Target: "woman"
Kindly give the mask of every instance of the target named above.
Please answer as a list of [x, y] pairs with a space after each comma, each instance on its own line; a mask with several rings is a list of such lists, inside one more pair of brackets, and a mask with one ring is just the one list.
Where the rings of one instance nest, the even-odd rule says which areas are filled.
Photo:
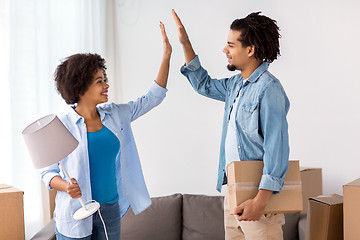
[[81, 197], [85, 200], [93, 199], [100, 203], [100, 210], [105, 223], [109, 239], [120, 239], [120, 220], [131, 206], [136, 215], [150, 206], [151, 202], [144, 180], [134, 138], [132, 134], [130, 123], [161, 103], [166, 93], [166, 87], [169, 69], [169, 65], [172, 49], [165, 32], [164, 26], [160, 21], [160, 27], [163, 40], [163, 57], [158, 75], [147, 94], [133, 102], [125, 104], [111, 104], [97, 105], [108, 101], [108, 90], [109, 86], [107, 82], [105, 60], [96, 54], [76, 54], [69, 57], [56, 68], [55, 79], [58, 91], [67, 103], [72, 105], [67, 114], [59, 118], [79, 142], [79, 146], [68, 156], [62, 160], [62, 162], [72, 178], [72, 184], [68, 183], [58, 164], [53, 165], [42, 170], [42, 178], [49, 188], [58, 190], [56, 198], [55, 218], [57, 239], [106, 239], [103, 225], [97, 212], [91, 217], [77, 221], [73, 218], [74, 212], [81, 207], [80, 202], [76, 199]]

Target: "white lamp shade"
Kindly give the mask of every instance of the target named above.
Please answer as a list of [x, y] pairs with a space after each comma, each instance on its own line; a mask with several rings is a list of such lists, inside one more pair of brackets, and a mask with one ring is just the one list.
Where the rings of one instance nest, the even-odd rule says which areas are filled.
[[78, 146], [78, 142], [59, 119], [56, 115], [52, 114], [44, 117], [34, 122], [24, 129], [22, 133], [29, 152], [35, 168], [42, 168], [53, 164], [58, 162], [62, 159], [68, 155]]

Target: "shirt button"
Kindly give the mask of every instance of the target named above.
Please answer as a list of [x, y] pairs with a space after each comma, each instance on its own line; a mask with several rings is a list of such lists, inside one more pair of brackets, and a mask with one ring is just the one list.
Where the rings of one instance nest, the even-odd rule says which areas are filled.
[[238, 148], [240, 149], [241, 147], [239, 144]]

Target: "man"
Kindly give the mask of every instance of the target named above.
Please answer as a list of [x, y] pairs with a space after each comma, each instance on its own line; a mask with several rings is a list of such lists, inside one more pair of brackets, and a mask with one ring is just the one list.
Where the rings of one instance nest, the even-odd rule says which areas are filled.
[[181, 69], [182, 74], [186, 76], [192, 86], [198, 93], [207, 97], [225, 102], [225, 109], [221, 143], [217, 190], [221, 192], [221, 186], [227, 183], [226, 172], [226, 166], [233, 161], [240, 161], [263, 160], [264, 168], [258, 192], [255, 198], [247, 200], [234, 209], [228, 209], [228, 193], [225, 194], [224, 209], [225, 233], [227, 239], [283, 239], [282, 226], [285, 222], [283, 214], [264, 214], [264, 210], [272, 195], [280, 192], [283, 186], [284, 177], [288, 169], [289, 146], [288, 139], [288, 126], [286, 116], [289, 109], [289, 101], [283, 88], [278, 79], [268, 72], [268, 65], [275, 60], [280, 53], [279, 46], [279, 29], [275, 21], [258, 13], [253, 13], [242, 19], [237, 19], [231, 24], [226, 46], [222, 49], [228, 59], [228, 68], [231, 72], [239, 69], [240, 73], [229, 78], [219, 79], [212, 79], [200, 64], [199, 57], [195, 54], [185, 29], [175, 11], [171, 10], [178, 29], [179, 40], [183, 48], [186, 63]]

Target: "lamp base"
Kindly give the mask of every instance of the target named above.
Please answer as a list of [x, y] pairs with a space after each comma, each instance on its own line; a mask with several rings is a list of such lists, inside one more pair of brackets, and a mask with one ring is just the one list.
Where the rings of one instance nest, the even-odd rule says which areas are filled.
[[80, 220], [88, 217], [95, 213], [100, 207], [100, 204], [97, 202], [93, 202], [86, 205], [86, 208], [84, 207], [81, 208], [76, 211], [73, 216], [75, 220]]

